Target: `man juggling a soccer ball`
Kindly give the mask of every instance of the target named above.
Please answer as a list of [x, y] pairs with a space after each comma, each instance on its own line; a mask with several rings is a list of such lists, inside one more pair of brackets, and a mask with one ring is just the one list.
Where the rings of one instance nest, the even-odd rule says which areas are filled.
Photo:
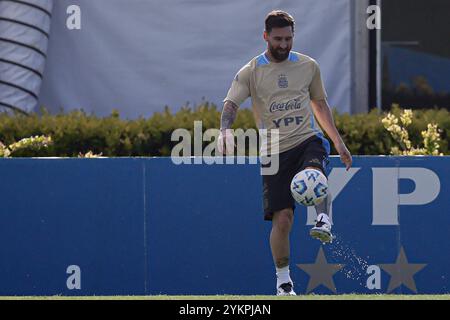
[[[331, 145], [323, 136], [321, 128], [326, 132], [332, 141], [348, 171], [352, 163], [352, 158], [335, 126], [317, 62], [308, 56], [292, 51], [294, 32], [294, 18], [286, 12], [277, 10], [269, 13], [265, 20], [264, 39], [267, 43], [267, 50], [242, 67], [234, 79], [225, 99], [221, 117], [221, 131], [218, 141], [219, 151], [223, 153], [234, 153], [234, 147], [231, 127], [236, 117], [238, 106], [251, 96], [254, 116], [259, 128], [279, 130], [279, 169], [274, 175], [263, 175], [263, 193], [264, 219], [272, 222], [270, 237], [270, 246], [276, 269], [277, 283], [277, 295], [295, 295], [289, 272], [290, 245], [289, 236], [293, 222], [295, 203], [290, 190], [291, 181], [298, 172], [307, 169], [318, 169], [325, 175]], [[316, 224], [310, 234], [324, 243], [332, 241], [331, 226], [328, 216], [331, 202], [331, 193], [316, 207], [317, 215]], [[321, 127], [316, 124], [315, 117]]]

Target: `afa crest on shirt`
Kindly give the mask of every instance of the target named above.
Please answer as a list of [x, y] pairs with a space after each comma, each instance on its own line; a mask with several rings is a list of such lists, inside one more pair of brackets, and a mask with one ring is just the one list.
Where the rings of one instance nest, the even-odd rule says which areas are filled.
[[280, 74], [278, 77], [278, 84], [279, 88], [287, 88], [288, 86], [288, 80], [286, 75], [284, 74]]

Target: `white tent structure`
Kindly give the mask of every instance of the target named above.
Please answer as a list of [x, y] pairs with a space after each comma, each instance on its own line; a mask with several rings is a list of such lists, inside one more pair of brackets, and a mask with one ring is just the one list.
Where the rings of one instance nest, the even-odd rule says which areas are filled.
[[52, 0], [29, 0], [25, 1], [4, 0], [0, 2], [0, 111], [32, 111], [38, 104], [38, 99], [45, 66], [53, 2]]

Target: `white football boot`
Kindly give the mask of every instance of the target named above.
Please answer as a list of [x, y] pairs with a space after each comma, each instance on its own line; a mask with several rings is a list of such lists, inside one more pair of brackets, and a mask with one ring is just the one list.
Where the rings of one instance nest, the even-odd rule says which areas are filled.
[[296, 294], [293, 289], [293, 285], [291, 282], [287, 282], [280, 285], [277, 289], [277, 296], [296, 296]]
[[333, 239], [333, 236], [331, 232], [331, 224], [327, 215], [323, 213], [322, 213], [317, 216], [316, 224], [310, 231], [310, 236], [320, 241], [324, 244], [329, 243], [331, 243]]

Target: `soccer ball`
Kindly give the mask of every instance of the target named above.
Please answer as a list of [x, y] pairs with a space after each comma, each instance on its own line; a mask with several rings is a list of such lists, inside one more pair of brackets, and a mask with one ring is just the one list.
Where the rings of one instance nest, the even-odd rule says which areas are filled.
[[319, 170], [315, 169], [306, 169], [297, 173], [292, 180], [290, 188], [293, 197], [295, 201], [306, 206], [312, 206], [316, 205], [320, 203], [327, 197], [328, 191], [328, 184], [327, 179], [323, 173]]

